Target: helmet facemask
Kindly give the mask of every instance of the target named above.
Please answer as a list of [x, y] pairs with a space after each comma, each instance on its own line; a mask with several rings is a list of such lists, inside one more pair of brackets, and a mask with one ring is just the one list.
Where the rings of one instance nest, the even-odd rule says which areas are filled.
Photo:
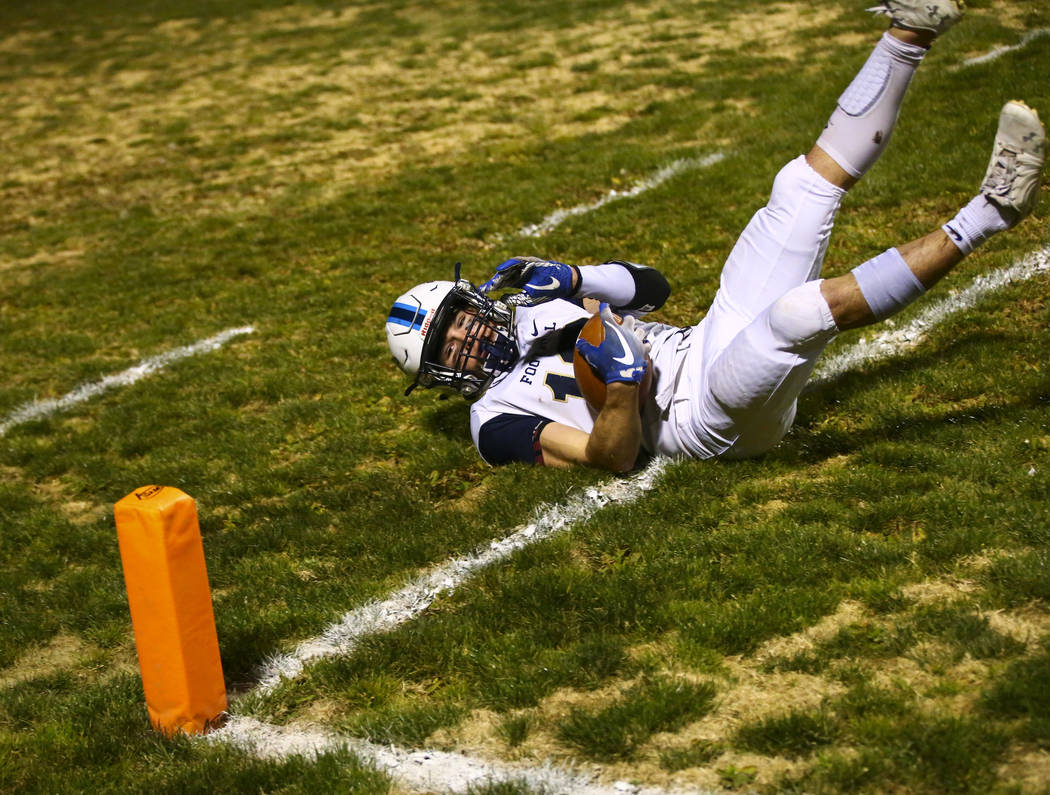
[[[416, 384], [424, 387], [443, 386], [453, 389], [468, 398], [481, 394], [493, 380], [510, 369], [518, 358], [518, 349], [513, 333], [512, 310], [501, 302], [492, 300], [480, 294], [468, 280], [457, 279], [453, 288], [442, 302], [435, 315], [423, 347], [422, 358]], [[451, 367], [441, 364], [441, 355], [449, 325], [462, 310], [471, 318], [455, 364]]]

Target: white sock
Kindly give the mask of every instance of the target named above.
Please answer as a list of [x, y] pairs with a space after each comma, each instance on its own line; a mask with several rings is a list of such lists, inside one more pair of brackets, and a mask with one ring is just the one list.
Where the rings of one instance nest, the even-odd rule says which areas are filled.
[[965, 254], [969, 254], [989, 237], [998, 232], [1006, 230], [1012, 225], [1000, 209], [989, 201], [983, 194], [979, 194], [960, 210], [954, 218], [942, 227], [954, 244]]
[[916, 69], [926, 52], [925, 48], [903, 42], [886, 32], [881, 38], [867, 61], [840, 97], [836, 108], [816, 144], [853, 177], [859, 178], [871, 167], [888, 144], [898, 117], [904, 96]]

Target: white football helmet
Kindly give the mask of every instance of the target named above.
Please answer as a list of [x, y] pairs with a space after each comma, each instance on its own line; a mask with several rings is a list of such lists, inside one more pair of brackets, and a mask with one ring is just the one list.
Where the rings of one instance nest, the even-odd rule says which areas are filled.
[[[476, 397], [499, 375], [509, 370], [518, 358], [518, 351], [513, 332], [513, 311], [504, 304], [481, 295], [469, 281], [460, 278], [457, 265], [456, 281], [433, 281], [418, 285], [399, 297], [394, 303], [386, 323], [388, 345], [398, 366], [414, 379], [406, 394], [417, 386], [428, 388], [439, 386], [448, 387], [467, 397]], [[457, 360], [451, 368], [441, 363], [440, 356], [449, 323], [462, 310], [472, 318]]]

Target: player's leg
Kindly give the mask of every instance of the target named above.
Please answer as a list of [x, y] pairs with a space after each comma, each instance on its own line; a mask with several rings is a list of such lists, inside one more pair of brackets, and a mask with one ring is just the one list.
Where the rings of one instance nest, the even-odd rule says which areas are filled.
[[1003, 108], [989, 168], [977, 196], [941, 229], [877, 256], [842, 277], [806, 283], [787, 292], [740, 332], [706, 374], [706, 389], [701, 393], [695, 421], [708, 449], [719, 449], [730, 458], [759, 454], [775, 444], [789, 428], [794, 416], [795, 403], [821, 352], [839, 330], [871, 324], [896, 313], [936, 283], [987, 237], [1014, 226], [1034, 208], [1045, 157], [1045, 131], [1035, 112], [1022, 103], [1010, 102]]
[[1006, 103], [1001, 113], [991, 161], [978, 193], [955, 217], [941, 228], [919, 239], [885, 252], [842, 276], [823, 281], [821, 290], [839, 329], [855, 328], [874, 323], [894, 314], [934, 285], [988, 237], [1012, 227], [1031, 211], [1037, 197], [1041, 171], [1045, 157], [1045, 131], [1036, 112], [1020, 101]]
[[720, 286], [708, 315], [705, 358], [710, 362], [740, 330], [787, 290], [818, 277], [838, 208], [845, 193], [874, 162], [888, 144], [909, 81], [933, 39], [957, 21], [962, 11], [956, 0], [884, 0], [880, 8], [891, 17], [891, 26], [842, 96], [826, 127], [810, 152], [785, 166], [775, 180], [769, 203], [755, 214], [739, 238], [722, 271]]
[[838, 100], [837, 106], [812, 150], [807, 155], [807, 160], [815, 170], [834, 184], [848, 189], [873, 165], [888, 144], [895, 126], [906, 91], [918, 66], [936, 37], [953, 25], [962, 16], [962, 4], [956, 0], [883, 0], [878, 11], [891, 16], [891, 27], [882, 37], [864, 65]]

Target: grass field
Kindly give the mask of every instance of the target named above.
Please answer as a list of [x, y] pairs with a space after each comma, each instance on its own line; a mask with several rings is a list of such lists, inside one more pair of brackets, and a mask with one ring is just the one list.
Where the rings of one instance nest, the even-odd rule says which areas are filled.
[[[658, 266], [675, 288], [659, 319], [689, 325], [704, 314], [726, 253], [785, 161], [808, 148], [883, 27], [852, 2], [653, 0], [362, 2], [22, 0], [0, 11], [0, 419], [231, 328], [255, 329], [131, 384], [15, 424], [0, 436], [0, 790], [11, 792], [404, 792], [404, 781], [351, 749], [271, 758], [231, 744], [161, 739], [147, 723], [111, 509], [130, 490], [153, 482], [177, 487], [197, 498], [232, 713], [292, 732], [319, 731], [405, 749], [456, 751], [488, 762], [573, 769], [599, 785], [693, 791], [1041, 793], [1050, 787], [1050, 280], [1046, 273], [1007, 286], [929, 329], [919, 345], [820, 381], [803, 398], [795, 431], [768, 457], [744, 463], [674, 462], [637, 500], [614, 503], [478, 572], [391, 631], [363, 636], [349, 654], [327, 656], [271, 689], [258, 689], [261, 667], [370, 601], [384, 599], [420, 574], [511, 533], [610, 480], [599, 472], [485, 467], [468, 441], [466, 403], [417, 392], [407, 399], [381, 330], [391, 301], [411, 283], [450, 276], [455, 262], [477, 283], [507, 256], [527, 252], [584, 265], [617, 257]], [[1050, 35], [1045, 0], [969, 0], [970, 16], [938, 43], [915, 79], [891, 148], [841, 211], [824, 273], [835, 274], [948, 220], [981, 180], [1001, 103], [1021, 97], [1050, 117]], [[1040, 208], [1019, 229], [994, 239], [955, 271], [931, 301], [1048, 246], [1046, 188]], [[554, 213], [627, 190], [679, 159], [709, 162], [528, 239], [520, 231]], [[540, 791], [525, 779], [472, 785], [475, 794]], [[831, 356], [872, 337], [869, 331], [842, 335]], [[928, 301], [895, 319], [906, 325]]]

